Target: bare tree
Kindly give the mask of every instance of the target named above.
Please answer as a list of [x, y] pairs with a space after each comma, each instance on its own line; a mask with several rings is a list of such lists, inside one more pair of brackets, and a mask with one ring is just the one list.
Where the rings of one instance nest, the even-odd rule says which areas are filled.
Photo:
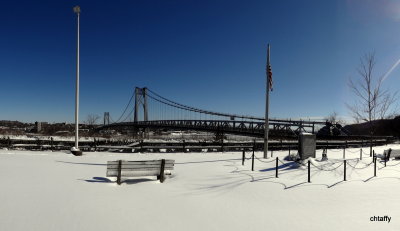
[[[383, 76], [378, 79], [374, 78], [373, 72], [375, 65], [375, 57], [374, 53], [370, 53], [361, 58], [360, 65], [358, 69], [359, 78], [356, 82], [350, 78], [348, 85], [350, 89], [355, 95], [354, 104], [346, 104], [352, 115], [355, 121], [363, 121], [369, 123], [369, 131], [372, 145], [372, 138], [374, 132], [373, 121], [379, 118], [384, 118], [389, 111], [396, 98], [396, 94], [392, 95], [386, 90], [382, 90], [381, 88], [383, 80]], [[372, 154], [372, 146], [370, 150]]]
[[331, 113], [326, 117], [325, 118], [326, 121], [333, 124], [341, 124], [341, 125], [346, 123], [347, 122], [339, 117], [337, 112], [335, 111], [334, 111]]
[[100, 116], [95, 114], [90, 114], [86, 116], [88, 117], [87, 118], [85, 122], [88, 125], [95, 125], [100, 118]]
[[336, 113], [338, 112], [333, 111], [335, 112], [333, 112], [328, 116], [325, 118], [325, 120], [333, 124], [334, 123], [336, 123], [338, 114]]
[[390, 110], [391, 106], [396, 102], [397, 98], [397, 92], [396, 92], [393, 94], [391, 94], [387, 92], [387, 93], [384, 94], [379, 104], [380, 106], [378, 112], [379, 119], [386, 119], [394, 117], [395, 113], [395, 110], [391, 111]]
[[351, 112], [353, 117], [357, 120], [361, 121], [370, 122], [376, 118], [377, 104], [380, 92], [381, 83], [383, 82], [381, 77], [375, 84], [373, 77], [373, 70], [375, 65], [375, 61], [374, 54], [367, 54], [361, 59], [360, 66], [358, 69], [358, 73], [361, 78], [355, 83], [350, 77], [348, 86], [355, 95], [356, 97], [354, 104], [352, 105], [347, 104], [347, 106]]

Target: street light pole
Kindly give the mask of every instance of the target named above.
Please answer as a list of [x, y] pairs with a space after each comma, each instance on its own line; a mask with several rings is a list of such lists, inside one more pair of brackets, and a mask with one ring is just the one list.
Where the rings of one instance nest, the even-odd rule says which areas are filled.
[[73, 9], [74, 13], [78, 14], [77, 15], [77, 54], [76, 75], [76, 84], [75, 105], [75, 147], [72, 148], [71, 151], [74, 155], [78, 156], [82, 155], [82, 151], [79, 150], [79, 141], [78, 143], [79, 138], [78, 134], [79, 128], [79, 47], [80, 43], [79, 42], [80, 36], [79, 31], [80, 21], [80, 7], [76, 5]]
[[271, 78], [270, 74], [271, 74], [269, 70], [270, 66], [270, 46], [268, 43], [267, 52], [267, 59], [266, 76], [267, 74], [266, 83], [266, 101], [265, 120], [264, 140], [264, 158], [268, 158], [268, 143], [269, 137], [268, 139], [269, 131], [269, 103], [270, 85], [270, 78]]

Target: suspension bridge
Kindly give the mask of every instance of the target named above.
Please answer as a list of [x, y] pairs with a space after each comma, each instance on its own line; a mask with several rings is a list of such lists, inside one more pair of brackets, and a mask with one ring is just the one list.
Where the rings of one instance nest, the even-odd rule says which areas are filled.
[[[265, 129], [264, 117], [259, 117], [224, 113], [207, 110], [181, 104], [166, 98], [147, 88], [140, 88], [136, 87], [135, 90], [121, 115], [114, 121], [108, 112], [104, 112], [104, 124], [98, 130], [110, 129], [123, 130], [135, 132], [147, 129], [188, 130], [221, 133], [258, 137], [263, 137]], [[270, 135], [285, 136], [295, 136], [301, 132], [317, 133], [317, 129], [328, 124], [324, 121], [299, 120], [283, 119], [269, 119]]]

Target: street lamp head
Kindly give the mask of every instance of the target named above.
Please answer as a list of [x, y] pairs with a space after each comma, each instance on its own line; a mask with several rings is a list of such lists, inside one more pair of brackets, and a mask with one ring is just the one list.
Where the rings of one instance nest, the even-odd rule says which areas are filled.
[[73, 9], [74, 12], [78, 14], [80, 13], [80, 6], [75, 6]]

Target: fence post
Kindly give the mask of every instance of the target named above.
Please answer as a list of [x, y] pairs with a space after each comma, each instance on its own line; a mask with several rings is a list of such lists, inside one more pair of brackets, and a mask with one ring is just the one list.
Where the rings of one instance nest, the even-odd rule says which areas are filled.
[[276, 178], [278, 178], [278, 157], [276, 157]]
[[374, 149], [373, 151], [372, 149], [372, 140], [370, 140], [370, 158], [373, 154]]
[[53, 141], [53, 137], [52, 136], [50, 141], [51, 143], [51, 151], [54, 151]]
[[245, 152], [243, 149], [242, 158], [242, 167], [244, 165], [245, 159]]
[[271, 157], [273, 157], [273, 150], [271, 150]]
[[386, 159], [387, 155], [388, 154], [384, 153], [384, 163], [386, 168], [387, 157]]
[[362, 160], [362, 148], [360, 148], [360, 160]]
[[374, 163], [374, 177], [376, 177], [376, 157], [375, 156], [373, 157]]
[[346, 148], [344, 146], [343, 151], [343, 159], [345, 159], [346, 158], [345, 154], [345, 150]]
[[344, 160], [344, 181], [346, 181], [346, 160]]
[[310, 178], [310, 160], [308, 160], [308, 183], [311, 183]]
[[291, 153], [291, 147], [289, 143], [289, 157]]
[[254, 171], [254, 150], [253, 148], [252, 161], [252, 171]]
[[98, 139], [97, 141], [94, 137], [94, 147], [95, 147], [94, 151], [97, 151]]

